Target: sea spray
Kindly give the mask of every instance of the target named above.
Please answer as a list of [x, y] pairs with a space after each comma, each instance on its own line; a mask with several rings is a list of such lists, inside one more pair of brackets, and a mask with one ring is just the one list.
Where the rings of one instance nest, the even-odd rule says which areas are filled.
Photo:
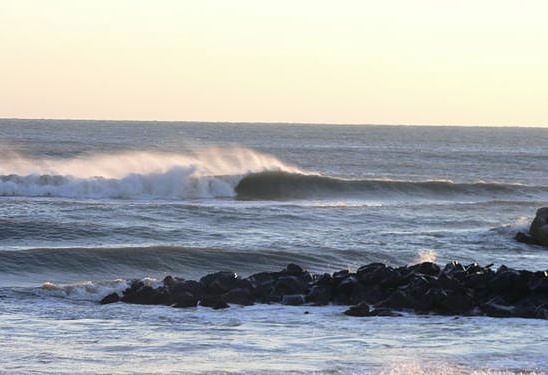
[[184, 154], [144, 152], [134, 152], [86, 155], [68, 159], [43, 158], [39, 159], [26, 158], [16, 153], [10, 153], [0, 166], [0, 196], [26, 196], [35, 197], [46, 196], [74, 198], [171, 199], [183, 199], [231, 197], [235, 196], [234, 187], [245, 174], [270, 170], [300, 173], [299, 169], [286, 164], [272, 156], [241, 147], [212, 147], [197, 150], [192, 153]]

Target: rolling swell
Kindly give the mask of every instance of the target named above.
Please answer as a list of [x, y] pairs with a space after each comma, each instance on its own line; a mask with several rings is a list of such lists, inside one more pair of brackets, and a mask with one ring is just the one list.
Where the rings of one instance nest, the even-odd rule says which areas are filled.
[[512, 196], [529, 197], [534, 199], [545, 198], [548, 194], [548, 187], [479, 182], [475, 183], [457, 183], [445, 180], [423, 181], [379, 180], [374, 179], [362, 180], [356, 180], [337, 178], [319, 175], [310, 175], [277, 171], [266, 171], [268, 172], [253, 173], [244, 177], [235, 188], [238, 199], [251, 200], [267, 199], [274, 200], [314, 198], [345, 196], [355, 196], [378, 199], [383, 198], [414, 197], [440, 199], [449, 199], [460, 196], [496, 198], [502, 196]]
[[348, 266], [350, 260], [354, 258], [357, 263], [365, 259], [369, 261], [386, 261], [388, 257], [372, 252], [365, 256], [362, 252], [351, 253], [347, 251], [342, 254], [336, 251], [302, 252], [293, 252], [277, 250], [265, 250], [257, 251], [217, 248], [189, 248], [177, 246], [155, 246], [151, 247], [87, 248], [46, 248], [10, 251], [0, 251], [0, 286], [24, 286], [49, 281], [66, 283], [87, 280], [105, 280], [139, 278], [146, 276], [161, 278], [168, 273], [188, 277], [201, 277], [205, 273], [221, 270], [230, 270], [249, 274], [260, 271], [274, 271], [293, 261], [305, 265], [314, 271], [327, 271]]

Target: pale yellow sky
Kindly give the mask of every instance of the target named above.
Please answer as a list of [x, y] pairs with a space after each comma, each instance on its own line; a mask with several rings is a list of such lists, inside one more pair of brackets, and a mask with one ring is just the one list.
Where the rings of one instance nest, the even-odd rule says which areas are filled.
[[548, 0], [473, 0], [340, 1], [180, 0], [0, 0], [0, 117], [273, 122], [500, 125], [548, 126]]

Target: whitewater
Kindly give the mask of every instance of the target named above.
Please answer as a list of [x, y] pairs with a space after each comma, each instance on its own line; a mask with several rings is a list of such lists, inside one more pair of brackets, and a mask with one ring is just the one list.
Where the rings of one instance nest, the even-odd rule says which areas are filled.
[[548, 205], [548, 129], [492, 128], [133, 122], [32, 120], [0, 120], [0, 344], [0, 374], [250, 373], [483, 374], [548, 373], [548, 327], [544, 320], [477, 317], [451, 317], [407, 314], [401, 317], [350, 318], [342, 314], [344, 306], [325, 307], [257, 305], [216, 311], [203, 307], [186, 309], [118, 304], [101, 306], [97, 303], [107, 294], [124, 290], [134, 278], [157, 286], [167, 274], [195, 280], [210, 272], [229, 270], [245, 276], [262, 271], [278, 271], [292, 261], [316, 273], [331, 272], [377, 262], [398, 266], [426, 261], [492, 264], [532, 270], [548, 270], [547, 249], [519, 243], [512, 238], [519, 231], [525, 231], [537, 208]]

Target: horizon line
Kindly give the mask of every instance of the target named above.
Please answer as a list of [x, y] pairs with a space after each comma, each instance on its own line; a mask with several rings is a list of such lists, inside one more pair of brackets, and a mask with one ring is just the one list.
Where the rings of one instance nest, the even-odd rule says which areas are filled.
[[218, 121], [196, 120], [159, 120], [111, 119], [100, 119], [78, 118], [34, 118], [12, 117], [0, 117], [0, 121], [6, 120], [25, 121], [40, 121], [89, 122], [125, 122], [158, 123], [213, 124], [233, 124], [266, 125], [283, 125], [328, 126], [381, 126], [434, 127], [466, 127], [489, 128], [548, 128], [548, 124], [544, 125], [489, 125], [467, 124], [424, 124], [404, 123], [400, 124], [394, 123], [356, 123], [304, 122], [270, 121]]

